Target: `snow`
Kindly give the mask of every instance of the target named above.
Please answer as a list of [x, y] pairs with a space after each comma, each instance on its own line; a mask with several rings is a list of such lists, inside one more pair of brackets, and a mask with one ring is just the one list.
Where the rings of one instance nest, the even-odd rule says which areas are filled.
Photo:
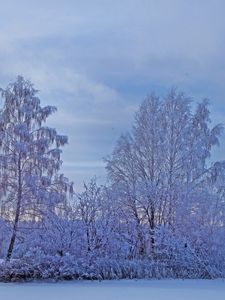
[[0, 283], [0, 300], [40, 300], [50, 299], [59, 300], [77, 300], [99, 300], [103, 299], [110, 300], [140, 300], [150, 299], [157, 300], [175, 300], [179, 299], [186, 300], [197, 300], [201, 299], [208, 300], [220, 300], [225, 299], [225, 280], [142, 280], [123, 280], [119, 281], [76, 281], [52, 283], [44, 282], [20, 283]]

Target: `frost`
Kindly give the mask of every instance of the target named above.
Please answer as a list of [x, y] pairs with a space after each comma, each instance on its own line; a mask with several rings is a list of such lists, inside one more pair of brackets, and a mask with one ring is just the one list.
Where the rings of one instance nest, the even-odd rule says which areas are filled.
[[225, 161], [213, 162], [209, 160], [214, 146], [218, 145], [223, 128], [220, 124], [212, 127], [210, 121], [210, 114], [207, 101], [202, 101], [193, 112], [189, 98], [175, 90], [171, 90], [165, 98], [161, 99], [153, 94], [147, 97], [136, 113], [132, 130], [120, 137], [111, 155], [105, 159], [108, 176], [108, 184], [100, 187], [94, 178], [85, 184], [82, 193], [75, 193], [71, 182], [64, 174], [60, 173], [62, 148], [68, 141], [68, 137], [57, 134], [56, 129], [48, 127], [45, 123], [49, 115], [55, 112], [57, 108], [49, 106], [42, 108], [35, 89], [30, 82], [18, 77], [17, 81], [9, 85], [2, 93], [4, 104], [0, 113], [0, 256], [2, 260], [0, 266], [0, 279], [5, 281], [39, 279], [97, 279], [148, 278], [212, 278], [225, 277]]

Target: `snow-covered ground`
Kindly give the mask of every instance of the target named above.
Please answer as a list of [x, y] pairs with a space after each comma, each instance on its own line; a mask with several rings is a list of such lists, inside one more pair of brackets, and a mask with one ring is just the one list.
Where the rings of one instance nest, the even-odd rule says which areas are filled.
[[216, 280], [212, 281], [206, 280], [141, 280], [122, 280], [120, 281], [106, 281], [102, 282], [92, 281], [80, 281], [53, 283], [0, 283], [0, 299], [3, 300], [51, 300], [71, 300], [75, 299], [84, 300], [121, 300], [143, 300], [147, 299], [160, 300], [225, 300], [225, 280]]

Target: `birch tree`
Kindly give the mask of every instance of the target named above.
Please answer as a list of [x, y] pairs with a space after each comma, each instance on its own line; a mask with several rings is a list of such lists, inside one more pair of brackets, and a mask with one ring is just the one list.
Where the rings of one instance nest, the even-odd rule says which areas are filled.
[[132, 212], [130, 215], [139, 229], [137, 239], [142, 240], [140, 251], [145, 254], [149, 251], [144, 250], [149, 244], [141, 233], [147, 225], [149, 229], [150, 247], [154, 256], [154, 233], [156, 226], [168, 225], [175, 230], [180, 215], [185, 216], [185, 208], [190, 214], [198, 204], [192, 201], [194, 191], [199, 194], [199, 190], [204, 191], [205, 180], [206, 174], [210, 173], [209, 159], [213, 146], [217, 145], [223, 127], [219, 124], [211, 129], [209, 115], [208, 104], [205, 100], [198, 104], [196, 110], [192, 112], [190, 99], [183, 94], [172, 89], [163, 100], [154, 95], [149, 95], [141, 105], [136, 115], [132, 131], [120, 138], [111, 156], [106, 159], [108, 174], [113, 187], [120, 190], [121, 203], [127, 208], [127, 212]]
[[59, 135], [55, 129], [43, 125], [50, 115], [56, 112], [56, 107], [52, 106], [41, 107], [40, 100], [37, 96], [38, 92], [30, 81], [26, 80], [20, 75], [16, 81], [8, 85], [6, 89], [0, 89], [4, 103], [0, 116], [0, 176], [2, 195], [1, 200], [5, 213], [12, 223], [12, 231], [7, 252], [7, 261], [11, 258], [17, 236], [20, 221], [30, 219], [39, 220], [44, 212], [48, 209], [56, 210], [58, 205], [62, 205], [66, 200], [66, 194], [72, 187], [68, 179], [59, 173], [61, 164], [61, 147], [65, 145], [68, 141], [67, 136]]

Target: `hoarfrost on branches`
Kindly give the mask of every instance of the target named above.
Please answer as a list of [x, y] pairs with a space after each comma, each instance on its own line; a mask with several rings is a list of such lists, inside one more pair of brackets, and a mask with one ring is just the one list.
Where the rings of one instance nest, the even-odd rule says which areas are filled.
[[1, 91], [4, 103], [0, 113], [0, 256], [7, 261], [0, 264], [0, 280], [23, 280], [35, 278], [76, 279], [149, 278], [206, 278], [225, 277], [225, 161], [212, 162], [211, 156], [213, 148], [219, 144], [223, 128], [221, 124], [211, 126], [209, 106], [208, 100], [202, 100], [194, 111], [189, 98], [173, 89], [162, 99], [154, 94], [149, 95], [143, 102], [136, 113], [132, 130], [119, 138], [111, 155], [105, 158], [108, 184], [100, 187], [95, 178], [84, 184], [83, 192], [74, 193], [73, 186], [68, 178], [60, 173], [62, 148], [68, 142], [68, 138], [57, 133], [56, 129], [47, 127], [45, 123], [50, 115], [57, 111], [53, 106], [41, 107], [37, 92], [30, 82], [19, 76], [16, 81]]

